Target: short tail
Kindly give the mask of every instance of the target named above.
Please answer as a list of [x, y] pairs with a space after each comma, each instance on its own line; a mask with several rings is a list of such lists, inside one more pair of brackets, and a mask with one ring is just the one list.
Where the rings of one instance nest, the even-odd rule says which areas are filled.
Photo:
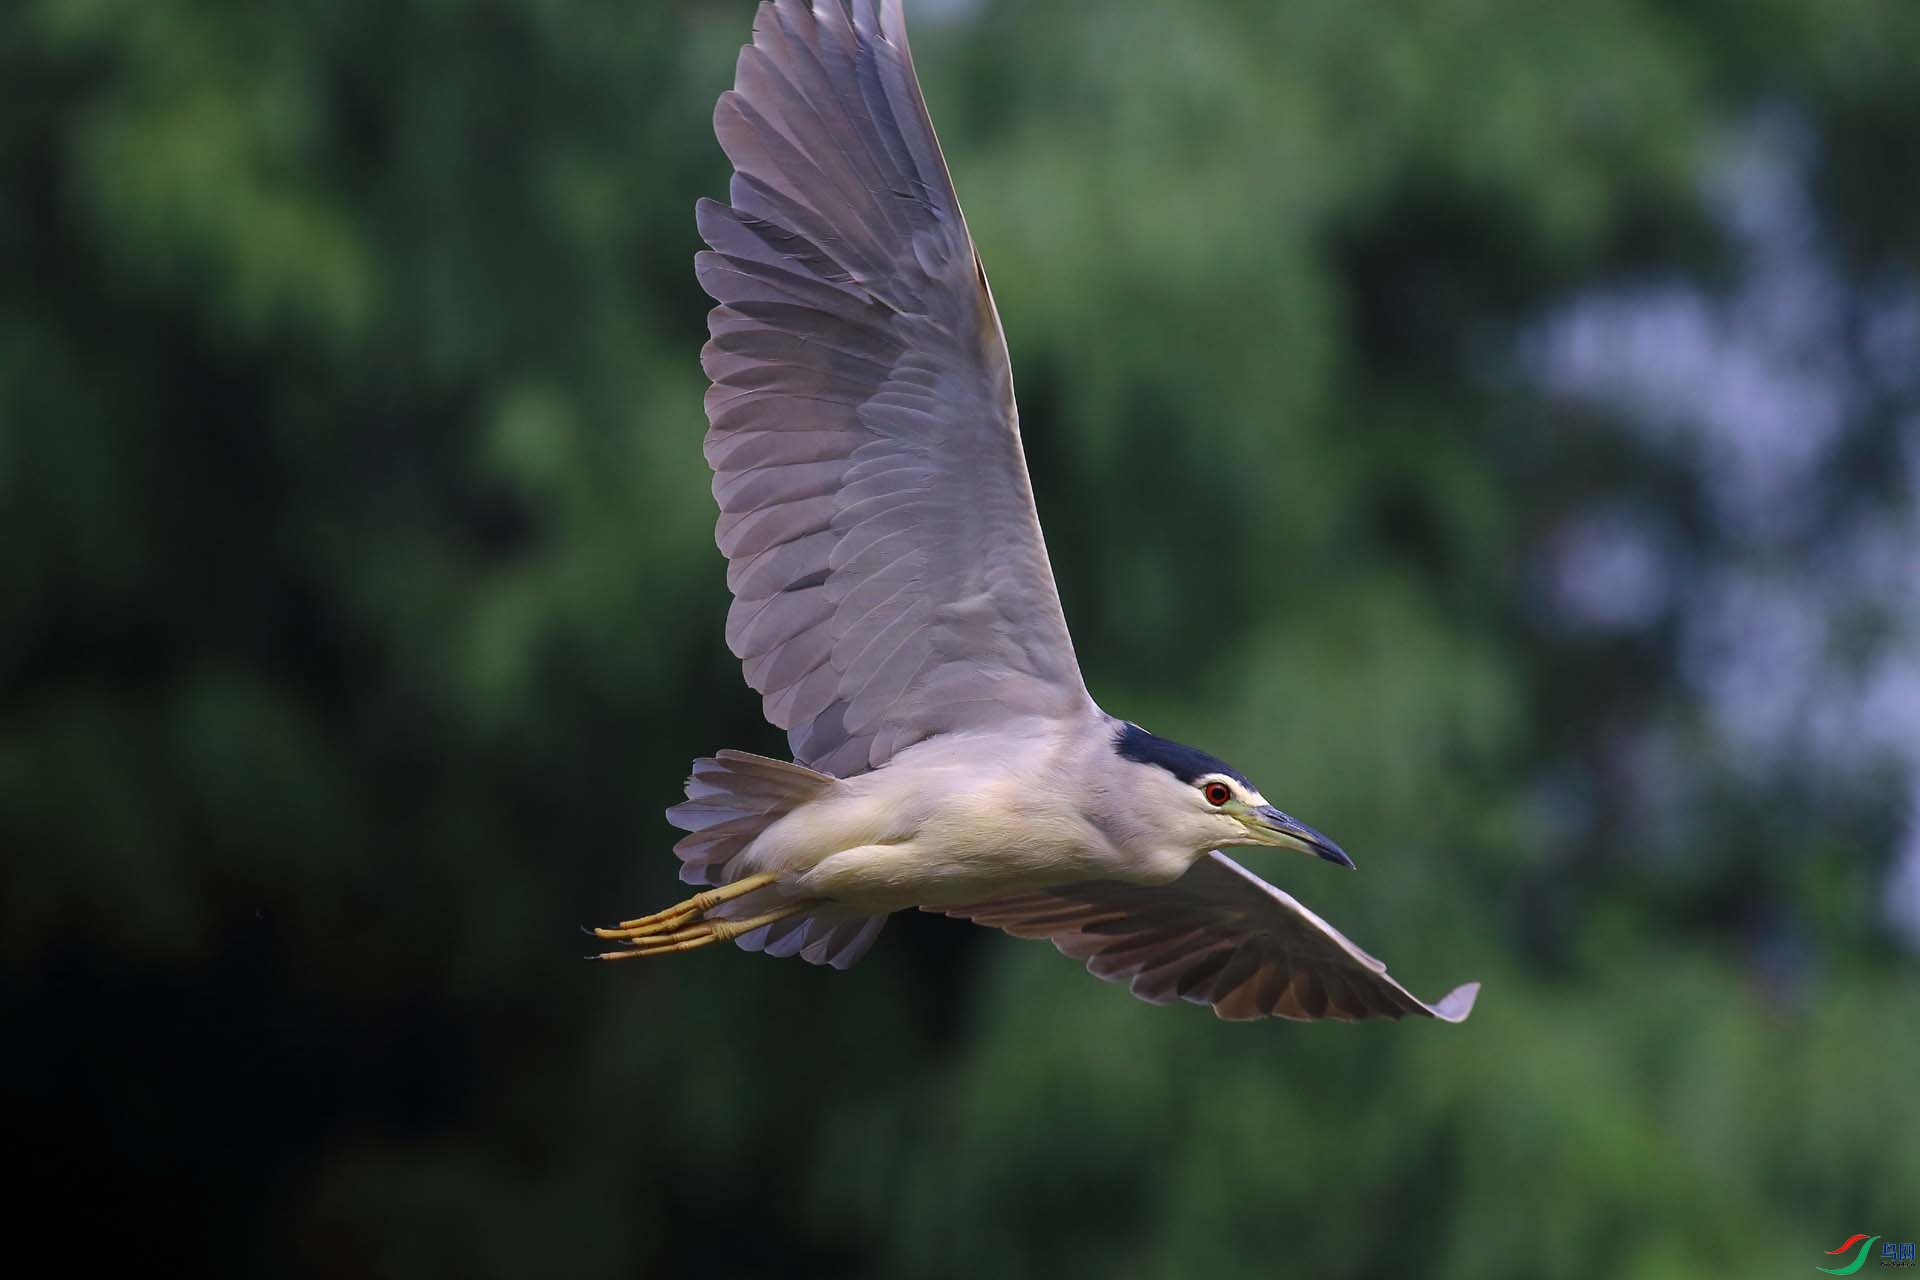
[[680, 878], [691, 885], [725, 884], [742, 873], [731, 865], [766, 826], [835, 785], [837, 780], [799, 765], [737, 751], [722, 750], [715, 758], [696, 759], [686, 786], [686, 800], [666, 811], [670, 823], [689, 833], [673, 847], [683, 862]]
[[[688, 833], [673, 848], [683, 863], [679, 878], [687, 884], [709, 886], [731, 882], [747, 872], [739, 857], [765, 828], [795, 808], [839, 784], [837, 779], [800, 765], [743, 752], [722, 749], [715, 757], [696, 760], [686, 786], [686, 800], [666, 811], [669, 822]], [[881, 929], [885, 916], [852, 915], [829, 906], [791, 917], [741, 936], [735, 942], [744, 949], [777, 956], [800, 955], [809, 962], [845, 968], [866, 952]], [[764, 911], [782, 896], [776, 883], [728, 903], [722, 915], [747, 917]]]

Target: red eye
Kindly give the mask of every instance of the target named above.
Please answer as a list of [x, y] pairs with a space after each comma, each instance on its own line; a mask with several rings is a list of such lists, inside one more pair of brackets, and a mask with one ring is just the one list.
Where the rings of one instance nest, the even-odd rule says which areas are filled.
[[1218, 807], [1224, 806], [1231, 799], [1231, 791], [1225, 784], [1217, 781], [1208, 783], [1203, 789], [1203, 796], [1209, 804]]

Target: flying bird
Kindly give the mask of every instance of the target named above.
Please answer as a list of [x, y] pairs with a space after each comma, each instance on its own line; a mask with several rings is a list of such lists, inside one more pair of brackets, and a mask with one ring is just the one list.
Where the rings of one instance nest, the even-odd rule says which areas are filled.
[[733, 598], [725, 635], [772, 724], [787, 731], [793, 763], [729, 750], [697, 762], [669, 821], [688, 833], [676, 846], [683, 882], [705, 888], [679, 905], [593, 933], [619, 945], [595, 959], [651, 958], [722, 942], [844, 969], [869, 949], [888, 914], [913, 906], [1044, 939], [1150, 1002], [1188, 999], [1231, 1019], [1466, 1018], [1479, 988], [1469, 983], [1428, 1005], [1304, 905], [1218, 851], [1236, 845], [1289, 849], [1352, 868], [1334, 841], [1279, 809], [1237, 768], [1103, 712], [1086, 689], [1055, 587], [1023, 457], [1007, 344], [917, 81], [898, 0], [780, 0], [759, 5], [752, 38], [715, 110], [715, 132], [734, 169], [727, 202], [699, 201], [697, 279], [718, 305], [709, 315], [705, 444]]

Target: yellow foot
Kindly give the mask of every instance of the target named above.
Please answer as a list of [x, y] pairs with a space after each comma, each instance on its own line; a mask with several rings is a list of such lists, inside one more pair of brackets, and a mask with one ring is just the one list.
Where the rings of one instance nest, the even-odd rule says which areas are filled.
[[775, 882], [778, 876], [771, 872], [761, 872], [700, 893], [676, 905], [650, 915], [622, 922], [614, 929], [597, 928], [590, 931], [596, 936], [604, 939], [628, 942], [673, 930], [692, 918], [702, 915], [713, 907]]
[[587, 957], [591, 959], [612, 960], [685, 951], [732, 939], [815, 906], [812, 901], [791, 903], [761, 915], [739, 920], [709, 920], [704, 917], [713, 908], [776, 882], [777, 874], [765, 871], [706, 891], [665, 910], [621, 923], [617, 928], [588, 930], [596, 937], [621, 943], [628, 949]]
[[587, 959], [610, 961], [683, 952], [735, 938], [808, 909], [814, 903], [802, 902], [787, 905], [764, 914], [740, 920], [702, 921], [688, 928], [667, 933], [659, 933], [627, 940], [626, 945], [629, 949], [598, 954]]

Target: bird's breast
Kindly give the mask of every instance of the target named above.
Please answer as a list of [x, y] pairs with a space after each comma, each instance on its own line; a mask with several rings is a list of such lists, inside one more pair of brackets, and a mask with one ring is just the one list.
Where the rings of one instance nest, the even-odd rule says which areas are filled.
[[1008, 780], [954, 792], [930, 807], [913, 843], [926, 869], [930, 888], [938, 895], [924, 900], [922, 905], [964, 901], [1086, 879], [1131, 878], [1133, 869], [1100, 829], [1088, 821], [1068, 797], [1031, 786], [1026, 780]]
[[753, 870], [784, 870], [812, 892], [876, 910], [961, 904], [1091, 879], [1163, 882], [1185, 867], [1146, 865], [1087, 817], [1070, 782], [1042, 768], [1022, 768], [1011, 760], [954, 762], [921, 757], [925, 764], [904, 758], [883, 769], [848, 780], [772, 825], [749, 851]]

